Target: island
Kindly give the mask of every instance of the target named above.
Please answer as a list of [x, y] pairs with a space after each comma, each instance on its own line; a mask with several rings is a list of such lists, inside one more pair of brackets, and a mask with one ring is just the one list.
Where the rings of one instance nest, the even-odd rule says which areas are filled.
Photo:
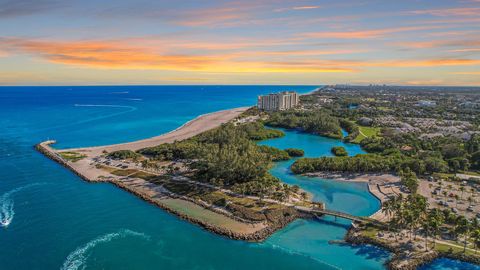
[[[232, 109], [203, 115], [164, 135], [129, 143], [72, 149], [56, 149], [52, 147], [55, 141], [42, 142], [36, 146], [38, 150], [89, 182], [109, 182], [180, 217], [218, 234], [234, 239], [250, 241], [262, 241], [297, 218], [320, 218], [325, 215], [351, 220], [352, 226], [344, 240], [350, 244], [373, 244], [390, 250], [393, 255], [387, 263], [388, 269], [414, 269], [439, 257], [448, 257], [479, 264], [480, 260], [477, 249], [480, 245], [480, 117], [480, 92], [473, 88], [328, 85], [306, 95], [298, 95], [294, 92], [284, 92], [258, 97], [258, 106]], [[383, 207], [371, 216], [365, 217], [328, 209], [299, 186], [286, 184], [270, 173], [273, 163], [292, 159], [291, 173], [308, 176], [315, 182], [317, 178], [366, 183], [371, 194], [378, 198]], [[256, 142], [285, 136], [283, 130], [295, 130], [359, 145], [366, 153], [353, 156], [343, 147], [332, 146], [330, 156], [304, 157], [303, 149], [289, 148], [283, 149], [262, 145]]]

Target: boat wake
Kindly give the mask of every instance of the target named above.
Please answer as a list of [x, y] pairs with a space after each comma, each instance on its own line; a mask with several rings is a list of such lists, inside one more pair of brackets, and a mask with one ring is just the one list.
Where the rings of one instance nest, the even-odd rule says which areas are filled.
[[9, 226], [11, 223], [14, 217], [15, 212], [14, 211], [14, 204], [13, 195], [25, 189], [40, 185], [44, 185], [47, 183], [33, 183], [31, 184], [16, 188], [7, 192], [0, 196], [0, 226], [5, 228]]
[[125, 229], [120, 230], [120, 231], [103, 235], [94, 239], [86, 244], [82, 246], [77, 248], [76, 250], [69, 254], [65, 261], [60, 269], [63, 270], [82, 270], [86, 268], [85, 264], [90, 254], [90, 251], [95, 247], [100, 244], [107, 243], [115, 239], [128, 237], [130, 236], [143, 238], [149, 241], [150, 237], [144, 234], [129, 230]]

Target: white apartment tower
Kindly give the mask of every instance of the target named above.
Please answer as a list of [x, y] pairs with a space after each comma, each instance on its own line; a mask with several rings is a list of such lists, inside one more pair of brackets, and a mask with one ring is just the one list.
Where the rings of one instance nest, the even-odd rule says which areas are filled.
[[298, 105], [299, 101], [299, 97], [297, 93], [292, 91], [293, 92], [284, 91], [286, 92], [274, 93], [270, 94], [261, 96], [258, 97], [257, 106], [260, 110], [270, 111], [287, 110], [293, 108]]

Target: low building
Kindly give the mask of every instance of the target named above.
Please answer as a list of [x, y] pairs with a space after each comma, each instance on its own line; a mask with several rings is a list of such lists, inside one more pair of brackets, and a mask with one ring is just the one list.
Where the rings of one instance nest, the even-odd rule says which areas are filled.
[[286, 92], [275, 93], [264, 95], [258, 97], [257, 105], [258, 109], [267, 111], [271, 111], [286, 110], [296, 107], [299, 103], [299, 96], [296, 92], [292, 92], [284, 91]]

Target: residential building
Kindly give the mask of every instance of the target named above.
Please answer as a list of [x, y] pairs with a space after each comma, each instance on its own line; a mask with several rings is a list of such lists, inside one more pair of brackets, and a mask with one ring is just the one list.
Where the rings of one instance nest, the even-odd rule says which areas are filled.
[[284, 91], [286, 92], [274, 93], [270, 94], [261, 96], [258, 97], [257, 107], [262, 110], [270, 111], [287, 110], [293, 108], [298, 105], [299, 101], [299, 96], [296, 92], [292, 92]]

